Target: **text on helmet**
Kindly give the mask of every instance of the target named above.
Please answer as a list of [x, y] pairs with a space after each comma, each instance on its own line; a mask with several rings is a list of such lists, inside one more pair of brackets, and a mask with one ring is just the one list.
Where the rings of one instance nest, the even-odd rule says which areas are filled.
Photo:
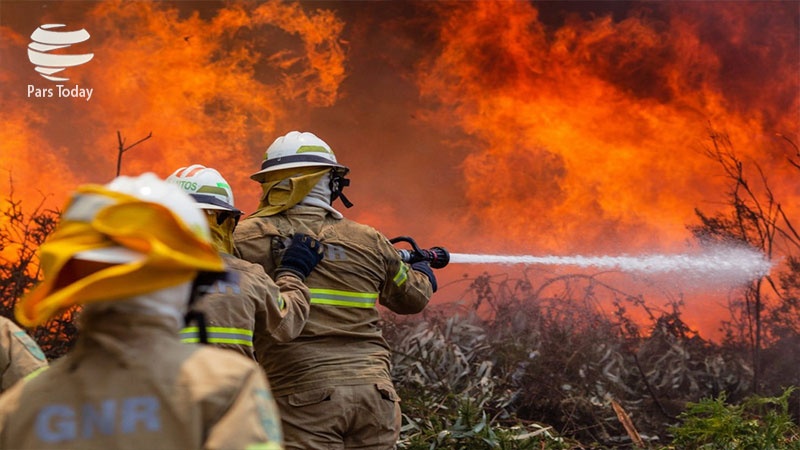
[[197, 183], [195, 182], [183, 180], [175, 180], [174, 183], [183, 189], [189, 191], [196, 191], [197, 189]]

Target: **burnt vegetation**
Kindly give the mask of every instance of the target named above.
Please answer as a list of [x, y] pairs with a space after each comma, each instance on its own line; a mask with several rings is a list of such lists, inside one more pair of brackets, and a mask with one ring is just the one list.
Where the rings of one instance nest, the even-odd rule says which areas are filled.
[[[633, 448], [666, 449], [800, 448], [800, 397], [795, 389], [800, 380], [800, 237], [770, 188], [768, 177], [756, 163], [741, 161], [726, 135], [712, 131], [705, 153], [721, 167], [731, 186], [718, 212], [697, 211], [698, 223], [688, 227], [700, 245], [730, 243], [750, 246], [783, 263], [766, 276], [729, 294], [728, 316], [722, 323], [723, 338], [718, 342], [708, 340], [682, 320], [684, 304], [681, 296], [657, 307], [641, 293], [626, 292], [604, 274], [556, 274], [528, 269], [517, 277], [486, 273], [471, 280], [463, 298], [450, 304], [436, 303], [417, 316], [401, 317], [384, 310], [384, 332], [393, 350], [393, 375], [403, 402], [403, 425], [399, 449], [574, 449]], [[12, 318], [15, 302], [42, 277], [35, 251], [57, 224], [60, 212], [38, 206], [26, 213], [12, 191], [3, 205], [0, 227], [0, 313]], [[51, 360], [64, 355], [77, 335], [71, 310], [45, 326], [29, 331]], [[791, 151], [786, 163], [800, 172], [800, 152], [788, 138], [785, 145]]]

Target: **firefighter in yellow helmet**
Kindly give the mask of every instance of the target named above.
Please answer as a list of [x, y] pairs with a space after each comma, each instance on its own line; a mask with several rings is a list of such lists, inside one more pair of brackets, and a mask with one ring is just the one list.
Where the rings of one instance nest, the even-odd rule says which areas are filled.
[[344, 177], [349, 169], [338, 163], [329, 145], [311, 133], [293, 131], [276, 139], [268, 149], [260, 171], [250, 177], [261, 184], [263, 193], [258, 210], [240, 223], [234, 233], [235, 249], [242, 258], [262, 265], [272, 275], [280, 264], [282, 251], [292, 234], [299, 232], [316, 237], [323, 245], [325, 257], [305, 281], [311, 292], [311, 310], [306, 326], [294, 341], [272, 342], [266, 359], [261, 361], [267, 372], [281, 416], [286, 448], [295, 449], [345, 448], [376, 449], [394, 449], [401, 426], [400, 400], [394, 389], [390, 373], [390, 349], [380, 330], [378, 303], [399, 314], [413, 314], [422, 311], [436, 289], [436, 280], [428, 262], [405, 264], [390, 241], [374, 228], [347, 219], [330, 204], [338, 197], [350, 205], [340, 190], [349, 183]]
[[68, 202], [57, 229], [38, 250], [45, 279], [18, 303], [15, 313], [20, 324], [30, 327], [42, 324], [62, 309], [82, 304], [80, 333], [73, 349], [37, 376], [20, 381], [0, 397], [0, 448], [29, 449], [128, 449], [251, 448], [282, 449], [278, 418], [263, 370], [256, 363], [232, 352], [207, 346], [181, 343], [178, 335], [190, 300], [201, 281], [224, 272], [224, 263], [211, 243], [206, 218], [193, 200], [176, 187], [149, 173], [136, 177], [118, 177], [105, 186], [87, 185], [79, 187]]
[[[282, 268], [276, 275], [275, 281], [268, 277], [261, 266], [233, 256], [233, 232], [242, 213], [234, 205], [234, 197], [231, 187], [217, 170], [197, 164], [175, 170], [166, 180], [184, 189], [205, 212], [214, 245], [224, 260], [227, 270], [226, 276], [216, 281], [195, 304], [193, 308], [202, 312], [206, 323], [206, 341], [210, 344], [237, 351], [252, 359], [263, 358], [266, 350], [268, 335], [278, 341], [289, 341], [300, 333], [308, 316], [310, 307], [310, 294], [303, 280], [322, 257], [320, 244], [315, 239], [301, 235], [289, 251], [295, 256], [285, 259]], [[197, 342], [201, 339], [197, 325], [182, 329], [181, 335], [183, 342]]]
[[27, 333], [11, 320], [6, 317], [0, 316], [0, 393], [5, 391], [22, 378], [30, 376], [47, 367], [48, 363], [46, 358], [40, 347]]

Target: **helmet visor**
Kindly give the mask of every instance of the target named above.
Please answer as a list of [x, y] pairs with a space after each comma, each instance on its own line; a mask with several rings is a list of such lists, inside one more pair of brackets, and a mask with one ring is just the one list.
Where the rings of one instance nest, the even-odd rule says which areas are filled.
[[232, 206], [219, 198], [212, 195], [204, 194], [200, 194], [194, 193], [189, 195], [203, 208], [206, 209], [220, 209], [232, 212], [236, 214], [241, 215], [242, 211]]

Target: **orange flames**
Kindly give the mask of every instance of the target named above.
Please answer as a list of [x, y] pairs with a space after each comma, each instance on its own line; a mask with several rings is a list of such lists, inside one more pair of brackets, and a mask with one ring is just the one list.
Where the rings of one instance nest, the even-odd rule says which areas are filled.
[[[786, 211], [797, 213], [797, 172], [785, 162], [793, 151], [784, 137], [798, 143], [800, 100], [797, 3], [724, 2], [638, 3], [507, 2], [297, 3], [128, 2], [63, 3], [46, 9], [19, 3], [0, 3], [1, 108], [0, 169], [12, 173], [16, 192], [33, 203], [43, 192], [59, 204], [77, 183], [110, 181], [116, 170], [118, 129], [130, 144], [152, 132], [152, 137], [123, 155], [123, 175], [151, 170], [163, 176], [184, 165], [201, 163], [219, 168], [233, 185], [240, 208], [251, 212], [257, 203], [258, 186], [249, 180], [271, 140], [292, 129], [314, 131], [333, 146], [341, 162], [351, 167], [353, 184], [346, 193], [357, 206], [345, 214], [383, 230], [388, 236], [411, 235], [423, 246], [442, 245], [455, 252], [507, 252], [528, 254], [619, 253], [681, 250], [689, 236], [685, 226], [695, 222], [694, 208], [714, 213], [724, 200], [728, 182], [716, 164], [704, 155], [710, 126], [728, 133], [745, 163], [759, 162]], [[93, 36], [79, 50], [96, 54], [91, 62], [68, 70], [68, 84], [95, 89], [91, 100], [29, 97], [26, 86], [53, 86], [35, 73], [25, 54], [31, 31], [45, 23], [64, 23], [73, 29], [85, 28]], [[456, 277], [462, 268], [447, 268], [441, 278]]]
[[[547, 32], [534, 5], [526, 2], [471, 2], [458, 8], [446, 6], [440, 12], [446, 21], [440, 28], [441, 50], [424, 59], [419, 84], [423, 94], [437, 102], [440, 121], [456, 122], [475, 142], [462, 159], [470, 216], [477, 217], [483, 229], [506, 230], [501, 236], [513, 250], [521, 240], [547, 252], [610, 251], [671, 248], [686, 237], [685, 225], [694, 221], [693, 208], [714, 209], [727, 185], [718, 168], [701, 153], [710, 123], [729, 132], [742, 156], [759, 161], [779, 186], [787, 184], [785, 165], [786, 150], [774, 133], [798, 133], [797, 28], [788, 19], [759, 10], [757, 5], [683, 4], [660, 22], [636, 14], [615, 23], [608, 15], [586, 21], [570, 16], [556, 32]], [[740, 75], [758, 75], [746, 64], [760, 64], [775, 69], [775, 77], [763, 78], [770, 85], [756, 85], [759, 79], [743, 80]], [[774, 49], [765, 47], [763, 33], [778, 27], [787, 28]], [[790, 184], [788, 200], [797, 194]], [[726, 53], [742, 53], [741, 61]], [[788, 7], [797, 18], [797, 4]], [[723, 42], [707, 41], [712, 36]]]
[[79, 182], [107, 182], [116, 174], [117, 130], [121, 131], [127, 146], [152, 132], [154, 138], [123, 155], [123, 175], [152, 171], [164, 176], [181, 166], [197, 163], [220, 167], [240, 193], [248, 191], [247, 175], [255, 170], [267, 140], [276, 134], [277, 121], [284, 117], [292, 101], [302, 101], [306, 107], [324, 107], [335, 103], [339, 83], [344, 75], [344, 53], [338, 40], [343, 24], [329, 11], [304, 12], [300, 5], [269, 2], [248, 10], [235, 5], [203, 20], [197, 12], [184, 13], [175, 8], [147, 2], [99, 2], [75, 19], [69, 4], [35, 18], [42, 23], [60, 23], [72, 19], [71, 26], [90, 30], [92, 38], [81, 46], [96, 55], [87, 65], [68, 69], [70, 80], [63, 85], [94, 89], [90, 100], [75, 98], [32, 98], [25, 89], [28, 84], [40, 89], [55, 89], [55, 84], [38, 77], [24, 56], [30, 30], [15, 30], [12, 23], [3, 23], [2, 34], [12, 42], [3, 47], [3, 60], [14, 62], [4, 66], [4, 121], [0, 167], [13, 172], [17, 186], [36, 180], [39, 187], [61, 198]]

